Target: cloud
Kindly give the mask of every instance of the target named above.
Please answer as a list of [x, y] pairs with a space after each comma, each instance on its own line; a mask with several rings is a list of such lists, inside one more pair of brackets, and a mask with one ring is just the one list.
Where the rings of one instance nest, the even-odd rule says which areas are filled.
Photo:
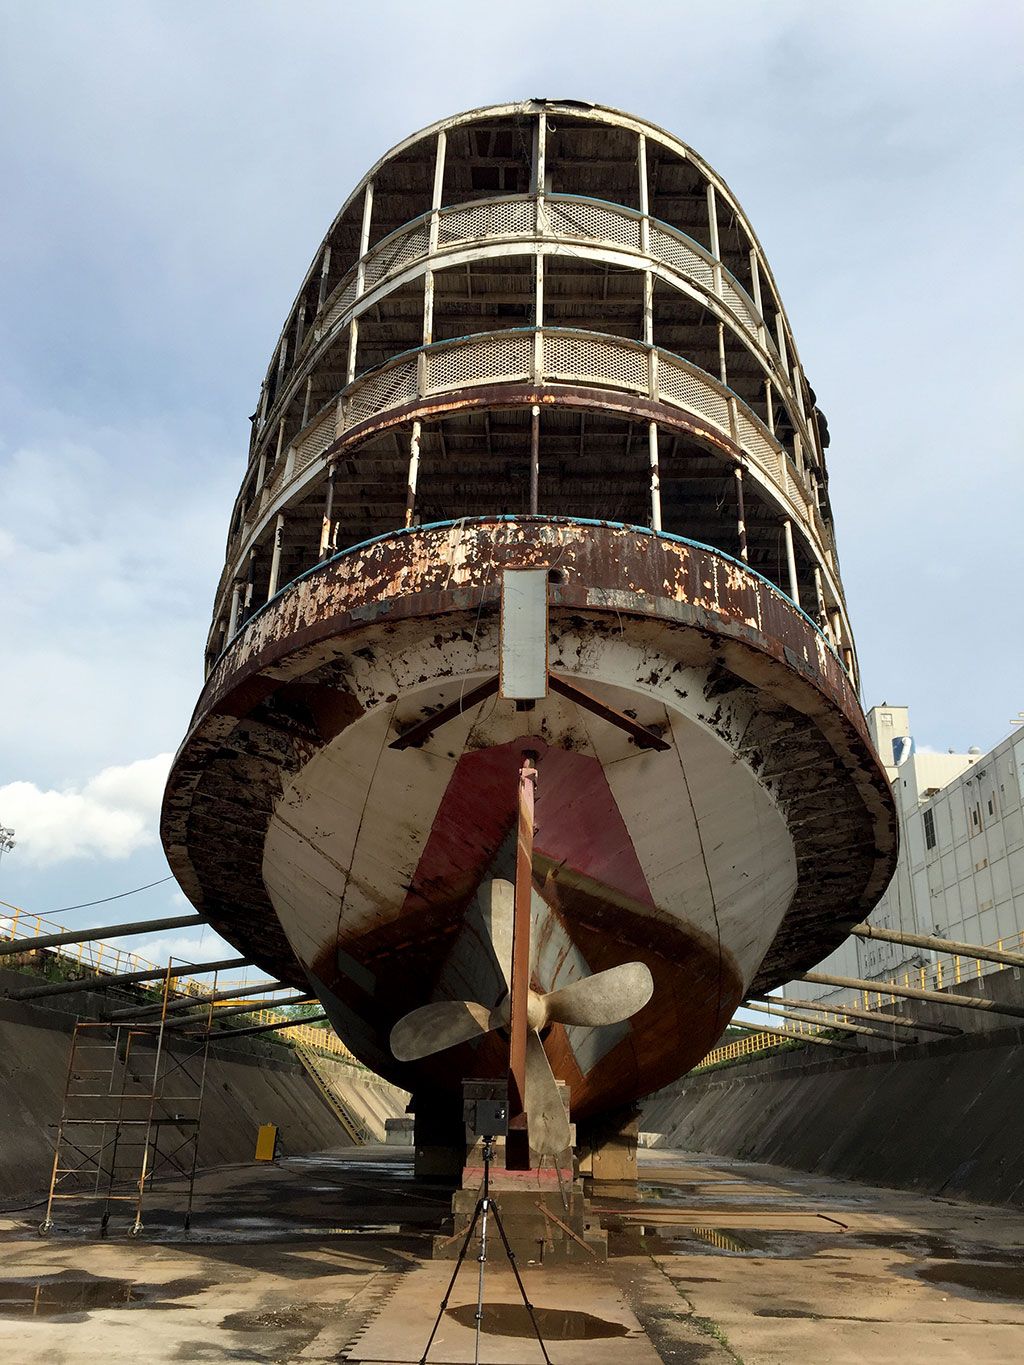
[[32, 782], [16, 781], [0, 787], [0, 820], [15, 831], [19, 856], [27, 863], [43, 867], [74, 858], [125, 859], [138, 850], [157, 843], [157, 818], [172, 754], [165, 753], [124, 765], [105, 768], [80, 787], [42, 789]]

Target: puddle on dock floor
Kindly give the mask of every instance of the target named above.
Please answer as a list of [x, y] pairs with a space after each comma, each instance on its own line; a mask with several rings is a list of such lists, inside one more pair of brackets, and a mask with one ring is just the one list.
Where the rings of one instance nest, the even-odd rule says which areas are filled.
[[[593, 1340], [626, 1336], [629, 1330], [626, 1325], [581, 1311], [534, 1307], [536, 1326], [545, 1341]], [[535, 1338], [534, 1324], [525, 1306], [517, 1303], [484, 1303], [481, 1329], [484, 1334], [518, 1338]], [[474, 1328], [476, 1320], [476, 1303], [469, 1303], [448, 1311], [448, 1315], [465, 1327]]]
[[965, 1261], [939, 1262], [914, 1270], [916, 1278], [941, 1286], [948, 1286], [960, 1291], [962, 1296], [976, 1299], [980, 1297], [1016, 1301], [1024, 1301], [1024, 1262], [1018, 1261], [1015, 1265]]
[[147, 1285], [128, 1280], [99, 1277], [86, 1273], [62, 1272], [56, 1275], [4, 1279], [0, 1280], [0, 1318], [53, 1317], [82, 1319], [93, 1311], [142, 1307], [168, 1307], [170, 1300], [195, 1294], [210, 1286], [210, 1280], [184, 1279], [161, 1285]]
[[897, 1251], [916, 1259], [951, 1261], [975, 1261], [1024, 1268], [1024, 1243], [1012, 1249], [1000, 1248], [966, 1240], [955, 1242], [949, 1239], [925, 1233], [877, 1233], [857, 1232], [852, 1235], [859, 1244]]

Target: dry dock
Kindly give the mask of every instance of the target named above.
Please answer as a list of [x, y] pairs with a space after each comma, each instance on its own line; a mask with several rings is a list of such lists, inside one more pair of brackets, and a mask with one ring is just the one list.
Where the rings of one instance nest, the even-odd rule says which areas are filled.
[[[523, 1267], [528, 1290], [538, 1309], [553, 1365], [644, 1365], [648, 1362], [844, 1365], [899, 1360], [901, 1365], [1004, 1362], [1024, 1358], [1024, 1223], [1018, 1211], [914, 1195], [693, 1154], [644, 1152], [639, 1197], [600, 1201], [612, 1253], [607, 1266], [589, 1269]], [[0, 1354], [18, 1362], [344, 1361], [364, 1365], [419, 1361], [451, 1267], [429, 1260], [431, 1236], [441, 1228], [450, 1200], [443, 1189], [413, 1181], [409, 1149], [362, 1148], [282, 1161], [272, 1166], [232, 1165], [203, 1172], [193, 1231], [182, 1233], [171, 1203], [154, 1196], [142, 1237], [130, 1241], [116, 1227], [101, 1241], [83, 1204], [48, 1239], [37, 1236], [38, 1208], [11, 1211], [0, 1219]], [[511, 1276], [499, 1253], [486, 1271], [484, 1361], [527, 1365], [541, 1358], [518, 1307]], [[440, 1362], [472, 1361], [477, 1266], [467, 1262], [429, 1359]]]

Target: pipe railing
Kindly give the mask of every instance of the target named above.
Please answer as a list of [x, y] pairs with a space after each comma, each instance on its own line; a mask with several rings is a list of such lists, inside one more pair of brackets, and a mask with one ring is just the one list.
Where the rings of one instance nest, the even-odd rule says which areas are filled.
[[[81, 937], [88, 931], [68, 930], [66, 926], [45, 916], [33, 914], [6, 902], [0, 903], [10, 913], [0, 914], [0, 953], [6, 948], [20, 954], [40, 950], [57, 959], [63, 967], [83, 975], [94, 974], [100, 978], [134, 976], [140, 983], [146, 978], [156, 981], [166, 974], [166, 966], [154, 962], [139, 954], [98, 939]], [[195, 974], [204, 972], [203, 964], [189, 965], [193, 975], [179, 978], [176, 991], [199, 998], [209, 994], [212, 988]], [[155, 931], [171, 922], [166, 917], [139, 928], [137, 932]], [[241, 989], [250, 983], [244, 972], [236, 981], [219, 981], [218, 987], [235, 984]], [[172, 917], [177, 924], [202, 924], [201, 918], [192, 916]], [[107, 926], [115, 930], [123, 926]]]
[[[981, 979], [995, 972], [1019, 965], [1024, 958], [1024, 932], [1007, 936], [987, 945], [973, 945], [921, 935], [905, 935], [895, 931], [881, 930], [869, 925], [857, 925], [853, 931], [857, 937], [877, 939], [910, 947], [944, 944], [942, 948], [930, 947], [935, 954], [933, 961], [902, 969], [886, 976], [863, 981], [855, 988], [836, 987], [832, 997], [845, 988], [864, 1010], [880, 1009], [889, 1004], [894, 992], [889, 987], [941, 993], [953, 987]], [[789, 997], [796, 1004], [797, 997]]]

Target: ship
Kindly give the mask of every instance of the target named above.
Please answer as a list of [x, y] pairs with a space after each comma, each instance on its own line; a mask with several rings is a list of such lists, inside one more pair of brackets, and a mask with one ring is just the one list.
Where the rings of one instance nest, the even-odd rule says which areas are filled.
[[207, 641], [205, 685], [165, 790], [161, 838], [180, 888], [215, 929], [276, 979], [313, 992], [356, 1059], [411, 1092], [418, 1134], [461, 1131], [463, 1082], [503, 1075], [520, 1038], [519, 1099], [535, 1153], [565, 1148], [572, 1132], [622, 1112], [699, 1064], [748, 993], [769, 991], [821, 960], [873, 909], [893, 871], [898, 836], [892, 793], [869, 737], [858, 696], [858, 663], [842, 586], [826, 465], [829, 436], [763, 249], [731, 189], [694, 150], [642, 118], [580, 101], [534, 100], [468, 111], [413, 134], [381, 158], [349, 195], [314, 256], [276, 343], [260, 392]]

